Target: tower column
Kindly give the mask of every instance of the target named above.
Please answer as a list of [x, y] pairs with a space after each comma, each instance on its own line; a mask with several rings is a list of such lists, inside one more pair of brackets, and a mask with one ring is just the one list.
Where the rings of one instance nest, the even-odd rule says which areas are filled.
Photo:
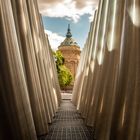
[[74, 83], [77, 70], [78, 63], [80, 58], [80, 52], [81, 54], [80, 48], [76, 42], [72, 37], [70, 26], [70, 24], [68, 24], [68, 27], [66, 37], [64, 41], [62, 42], [58, 48], [58, 49], [62, 54], [65, 60], [65, 65], [70, 71], [71, 72], [73, 77], [73, 81], [72, 81], [70, 86], [69, 86], [64, 89], [68, 89], [72, 90]]

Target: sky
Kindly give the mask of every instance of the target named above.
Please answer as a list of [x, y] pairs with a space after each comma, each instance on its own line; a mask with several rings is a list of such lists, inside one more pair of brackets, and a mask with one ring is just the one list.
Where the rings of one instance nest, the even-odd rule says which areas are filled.
[[57, 48], [60, 44], [63, 40], [64, 41], [68, 26], [69, 23], [71, 27], [71, 32], [73, 36], [72, 36], [76, 41], [81, 48], [82, 49], [86, 40], [88, 33], [90, 25], [90, 23], [92, 20], [94, 16], [94, 12], [96, 8], [97, 10], [98, 0], [38, 0], [39, 9], [40, 13], [41, 13], [45, 31], [48, 35], [51, 46], [54, 50], [57, 50]]

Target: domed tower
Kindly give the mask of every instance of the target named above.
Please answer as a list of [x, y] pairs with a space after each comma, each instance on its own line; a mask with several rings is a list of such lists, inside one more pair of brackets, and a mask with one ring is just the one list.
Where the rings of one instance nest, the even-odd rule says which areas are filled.
[[[65, 59], [65, 65], [69, 70], [70, 68], [71, 74], [72, 72], [73, 78], [75, 79], [77, 68], [79, 62], [80, 56], [80, 52], [81, 54], [80, 48], [76, 42], [72, 37], [71, 31], [70, 28], [70, 24], [68, 24], [68, 27], [66, 37], [65, 39], [58, 48], [59, 52], [60, 50]], [[73, 86], [74, 83], [74, 79], [73, 81], [71, 85]]]

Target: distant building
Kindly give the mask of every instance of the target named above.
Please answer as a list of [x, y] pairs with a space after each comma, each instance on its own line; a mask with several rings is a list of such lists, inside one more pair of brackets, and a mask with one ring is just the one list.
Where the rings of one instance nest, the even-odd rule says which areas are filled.
[[[77, 68], [79, 62], [80, 56], [80, 52], [81, 54], [80, 48], [76, 42], [72, 37], [71, 31], [70, 29], [70, 25], [69, 23], [68, 28], [65, 40], [64, 40], [58, 48], [59, 52], [60, 50], [63, 55], [65, 59], [65, 66], [70, 69], [71, 73], [72, 73], [74, 80], [75, 79]], [[73, 87], [74, 81], [73, 79], [72, 85], [71, 83], [71, 88]]]

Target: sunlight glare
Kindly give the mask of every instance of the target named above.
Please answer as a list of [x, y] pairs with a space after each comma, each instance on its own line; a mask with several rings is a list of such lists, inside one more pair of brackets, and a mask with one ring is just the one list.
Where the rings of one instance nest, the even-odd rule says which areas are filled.
[[128, 12], [132, 22], [136, 27], [140, 27], [140, 8], [138, 5], [137, 6], [135, 1], [137, 0], [134, 0], [134, 4], [130, 7], [128, 8]]
[[116, 10], [117, 4], [117, 0], [115, 0], [114, 6], [113, 10], [114, 8], [113, 12], [113, 16], [112, 25], [112, 29], [110, 34], [109, 35], [109, 42], [107, 46], [108, 46], [108, 51], [113, 51], [111, 50], [115, 49], [115, 43], [114, 45], [115, 41], [115, 37], [114, 39], [115, 35], [114, 33], [115, 33], [116, 17]]

